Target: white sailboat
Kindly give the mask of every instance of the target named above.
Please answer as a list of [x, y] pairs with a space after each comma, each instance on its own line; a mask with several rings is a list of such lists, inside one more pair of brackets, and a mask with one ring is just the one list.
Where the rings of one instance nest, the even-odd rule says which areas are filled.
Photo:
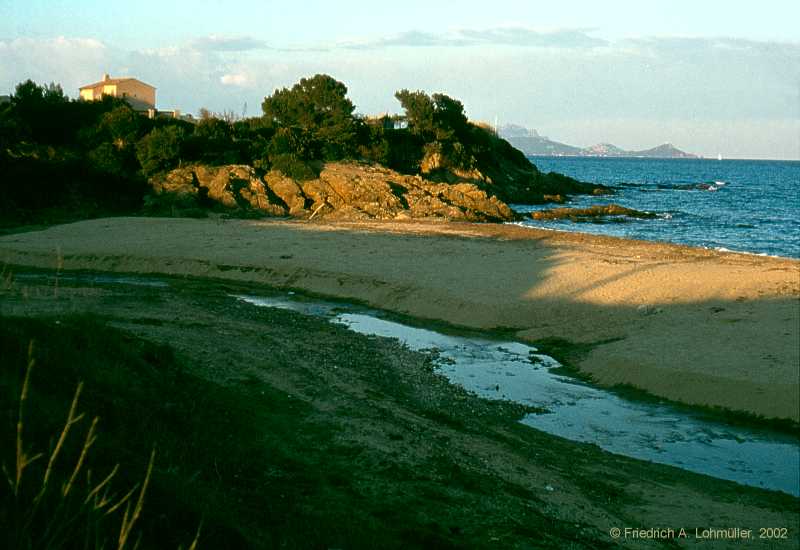
[[719, 161], [723, 160], [722, 154], [720, 153], [718, 153], [717, 160], [719, 160]]

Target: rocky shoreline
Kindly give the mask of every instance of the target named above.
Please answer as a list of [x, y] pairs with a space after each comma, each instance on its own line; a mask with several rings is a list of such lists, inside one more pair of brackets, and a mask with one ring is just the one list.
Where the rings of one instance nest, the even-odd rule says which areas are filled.
[[[514, 191], [493, 185], [491, 178], [476, 171], [445, 176], [432, 164], [425, 175], [406, 175], [376, 164], [349, 162], [332, 162], [324, 164], [317, 178], [299, 181], [274, 170], [262, 175], [249, 165], [230, 165], [218, 166], [192, 165], [174, 169], [149, 179], [152, 192], [151, 202], [166, 201], [178, 206], [176, 214], [186, 211], [201, 215], [210, 210], [220, 209], [270, 217], [290, 217], [304, 219], [348, 220], [352, 221], [373, 219], [382, 220], [431, 219], [454, 221], [485, 222], [511, 221], [521, 218], [499, 196], [506, 195], [512, 199], [517, 196]], [[568, 193], [609, 193], [606, 187], [579, 183], [563, 176], [563, 182], [551, 174], [546, 177], [535, 173], [550, 182], [541, 192], [538, 202], [563, 202]]]
[[598, 205], [586, 208], [559, 208], [542, 210], [530, 213], [530, 217], [535, 220], [556, 220], [567, 219], [577, 223], [589, 222], [596, 223], [617, 222], [621, 223], [631, 219], [653, 219], [657, 218], [657, 214], [632, 209], [615, 204], [609, 204], [607, 205]]

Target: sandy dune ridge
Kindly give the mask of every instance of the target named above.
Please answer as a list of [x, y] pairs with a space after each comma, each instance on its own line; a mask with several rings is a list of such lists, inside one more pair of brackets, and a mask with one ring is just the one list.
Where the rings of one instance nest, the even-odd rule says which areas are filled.
[[662, 397], [694, 404], [716, 406], [772, 417], [800, 420], [800, 260], [718, 252], [682, 246], [531, 229], [510, 225], [420, 222], [360, 222], [310, 223], [294, 221], [239, 221], [215, 219], [107, 218], [52, 227], [47, 230], [0, 236], [0, 262], [20, 266], [196, 276], [256, 282], [366, 302], [373, 306], [426, 319], [435, 319], [479, 329], [510, 328], [525, 341], [559, 338], [574, 344], [587, 344], [573, 364], [604, 385], [627, 383]]

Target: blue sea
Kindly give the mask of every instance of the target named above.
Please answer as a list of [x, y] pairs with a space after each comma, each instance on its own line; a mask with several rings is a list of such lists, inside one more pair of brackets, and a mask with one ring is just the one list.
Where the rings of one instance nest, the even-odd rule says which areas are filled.
[[[584, 157], [538, 157], [528, 157], [543, 172], [556, 171], [583, 181], [604, 184], [616, 188], [613, 196], [577, 196], [563, 206], [578, 207], [615, 203], [630, 208], [656, 213], [657, 219], [631, 220], [621, 223], [578, 223], [567, 220], [547, 221], [527, 220], [522, 224], [541, 228], [582, 232], [645, 240], [664, 241], [721, 250], [800, 258], [800, 161], [782, 161], [693, 159], [590, 158]], [[561, 205], [511, 205], [518, 212], [529, 212]]]

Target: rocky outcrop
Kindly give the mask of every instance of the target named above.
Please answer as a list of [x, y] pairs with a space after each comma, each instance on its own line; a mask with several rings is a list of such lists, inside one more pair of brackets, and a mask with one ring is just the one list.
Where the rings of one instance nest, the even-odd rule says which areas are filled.
[[215, 167], [200, 165], [176, 168], [165, 175], [151, 179], [150, 185], [156, 195], [170, 195], [180, 198], [194, 199], [198, 206], [220, 205], [229, 209], [240, 209], [257, 211], [266, 215], [281, 216], [288, 214], [284, 204], [269, 193], [269, 189], [257, 174], [254, 168], [244, 165], [230, 165]]
[[604, 185], [583, 182], [559, 173], [543, 173], [519, 151], [515, 149], [507, 142], [487, 132], [480, 147], [476, 147], [468, 168], [458, 168], [459, 162], [450, 158], [438, 148], [432, 147], [420, 161], [419, 172], [432, 181], [451, 183], [464, 182], [475, 184], [478, 188], [507, 203], [514, 204], [541, 204], [551, 202], [564, 202], [567, 195], [582, 194], [602, 195], [613, 194], [613, 189]]
[[621, 222], [631, 218], [638, 219], [648, 219], [657, 218], [656, 214], [627, 208], [616, 204], [610, 204], [608, 205], [599, 205], [586, 208], [560, 208], [538, 211], [531, 213], [531, 217], [536, 220], [551, 220], [568, 219], [575, 222], [587, 222], [602, 223], [606, 221], [610, 221]]
[[285, 206], [289, 216], [303, 217], [309, 214], [307, 207], [309, 200], [303, 193], [303, 191], [296, 181], [276, 171], [272, 171], [264, 176], [262, 180], [266, 185]]
[[322, 219], [388, 219], [433, 218], [467, 221], [507, 221], [515, 218], [513, 211], [497, 197], [490, 196], [473, 183], [436, 183], [418, 176], [408, 176], [380, 166], [360, 163], [329, 163], [323, 169], [318, 178], [306, 181], [296, 181], [273, 170], [260, 178], [252, 167], [239, 165], [211, 167], [201, 165], [178, 168], [151, 181], [151, 187], [156, 195], [166, 194], [196, 199], [198, 205], [216, 205], [224, 208], [251, 211], [271, 216], [286, 216]]
[[514, 214], [507, 205], [495, 197], [491, 197], [471, 183], [451, 184], [435, 183], [417, 176], [406, 176], [381, 166], [350, 163], [331, 163], [326, 165], [319, 178], [301, 184], [303, 193], [314, 202], [310, 208], [317, 216], [340, 219], [369, 219], [436, 218], [469, 221], [505, 221], [514, 219]]

